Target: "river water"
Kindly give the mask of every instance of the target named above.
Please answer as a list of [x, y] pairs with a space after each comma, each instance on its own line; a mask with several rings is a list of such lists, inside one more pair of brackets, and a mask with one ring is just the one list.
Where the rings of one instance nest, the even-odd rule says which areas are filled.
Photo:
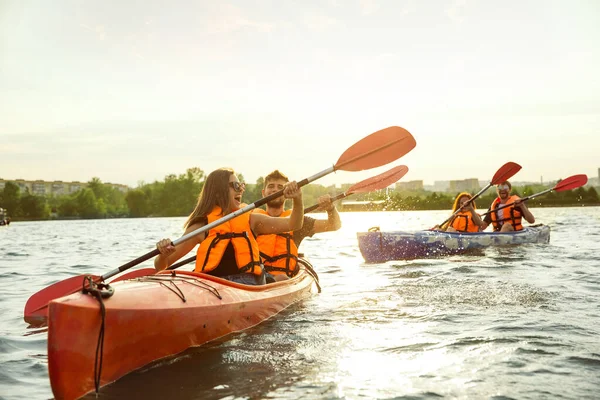
[[[323, 290], [253, 329], [221, 339], [136, 371], [100, 391], [99, 399], [147, 398], [210, 399], [355, 399], [359, 398], [436, 399], [440, 398], [491, 399], [597, 399], [600, 391], [600, 208], [533, 208], [537, 220], [552, 227], [550, 243], [488, 249], [479, 254], [372, 264], [365, 264], [357, 246], [356, 233], [377, 225], [383, 230], [419, 230], [443, 221], [449, 213], [440, 211], [342, 213], [343, 229], [304, 240], [300, 249], [316, 267]], [[0, 229], [0, 399], [52, 399], [47, 367], [47, 333], [42, 329], [31, 329], [22, 319], [23, 307], [29, 296], [53, 282], [84, 273], [103, 274], [151, 250], [158, 238], [179, 236], [185, 218], [160, 218], [74, 221], [16, 222]]]

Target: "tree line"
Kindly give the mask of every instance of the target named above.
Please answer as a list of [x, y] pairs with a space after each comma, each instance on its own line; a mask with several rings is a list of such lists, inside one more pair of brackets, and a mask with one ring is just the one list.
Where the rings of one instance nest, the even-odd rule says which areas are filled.
[[[79, 219], [145, 217], [172, 217], [189, 215], [197, 203], [198, 196], [203, 187], [206, 174], [200, 168], [194, 167], [179, 175], [171, 174], [166, 176], [163, 181], [157, 181], [150, 183], [140, 183], [137, 187], [124, 193], [109, 185], [102, 183], [99, 178], [92, 178], [84, 188], [68, 195], [39, 195], [24, 191], [15, 183], [7, 182], [3, 190], [0, 190], [0, 205], [7, 210], [13, 221], [18, 220]], [[312, 184], [304, 187], [303, 192], [305, 204], [314, 204], [319, 196], [331, 192], [335, 188]], [[247, 204], [252, 203], [262, 198], [262, 191], [265, 179], [261, 177], [253, 184], [247, 184], [243, 199]], [[238, 174], [239, 181], [244, 181], [243, 175]]]
[[[382, 191], [365, 196], [371, 201], [383, 200], [383, 203], [370, 205], [369, 209], [374, 211], [381, 210], [397, 211], [418, 210], [448, 210], [452, 208], [455, 198], [459, 194], [441, 193], [424, 191], [406, 192], [391, 192], [387, 194]], [[576, 206], [600, 206], [600, 200], [597, 191], [594, 187], [580, 187], [576, 189], [559, 192], [553, 191], [527, 201], [528, 207], [553, 207]], [[542, 192], [549, 188], [542, 185], [526, 185], [512, 188], [511, 194], [523, 197]], [[495, 188], [491, 188], [475, 201], [477, 208], [487, 210], [497, 196]]]
[[[103, 184], [99, 178], [91, 178], [86, 187], [68, 195], [37, 195], [20, 189], [15, 183], [7, 182], [0, 194], [0, 206], [6, 209], [13, 220], [84, 219], [142, 217], [164, 217], [187, 216], [193, 210], [203, 186], [206, 175], [202, 169], [194, 167], [179, 175], [171, 174], [166, 176], [163, 181], [156, 181], [152, 183], [142, 183], [136, 188], [124, 193], [109, 185]], [[363, 209], [372, 211], [433, 210], [451, 209], [456, 194], [423, 191], [407, 192], [399, 192], [391, 190], [383, 190], [374, 192], [354, 195], [352, 199], [365, 201], [384, 200], [380, 203], [367, 206]], [[595, 206], [600, 205], [598, 194], [594, 187], [581, 187], [575, 190], [560, 192], [551, 192], [528, 201], [529, 207], [568, 206]], [[316, 204], [319, 196], [326, 194], [334, 196], [343, 190], [316, 184], [308, 184], [303, 189], [303, 199], [306, 207]], [[261, 199], [265, 179], [261, 177], [253, 184], [247, 183], [243, 201], [249, 204]], [[522, 197], [543, 191], [548, 188], [539, 184], [513, 188], [512, 193]], [[491, 189], [476, 200], [479, 209], [487, 209], [496, 196], [495, 190]], [[339, 209], [344, 212], [344, 207], [338, 204]], [[238, 178], [244, 181], [241, 173]]]

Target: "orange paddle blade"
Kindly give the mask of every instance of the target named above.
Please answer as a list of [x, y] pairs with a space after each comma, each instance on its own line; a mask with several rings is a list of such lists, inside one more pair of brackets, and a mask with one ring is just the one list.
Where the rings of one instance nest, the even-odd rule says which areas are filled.
[[508, 162], [502, 166], [496, 173], [493, 177], [491, 183], [493, 185], [497, 185], [509, 179], [513, 176], [522, 168], [519, 164], [512, 162]]
[[[55, 283], [32, 295], [28, 300], [24, 309], [24, 318], [26, 322], [32, 325], [37, 325], [45, 323], [47, 315], [49, 301], [53, 299], [65, 296], [76, 292], [82, 289], [83, 285], [84, 277], [90, 275], [79, 275]], [[103, 279], [99, 276], [92, 275], [93, 280], [98, 282]]]
[[392, 126], [373, 133], [359, 141], [345, 151], [338, 160], [334, 167], [335, 170], [354, 171], [358, 171], [370, 169], [385, 165], [403, 156], [412, 150], [416, 146], [416, 142], [413, 136], [406, 130], [400, 127]]
[[401, 179], [408, 171], [408, 167], [404, 165], [399, 165], [381, 174], [362, 181], [352, 186], [346, 191], [346, 195], [354, 193], [360, 193], [371, 192], [371, 191], [384, 189]]

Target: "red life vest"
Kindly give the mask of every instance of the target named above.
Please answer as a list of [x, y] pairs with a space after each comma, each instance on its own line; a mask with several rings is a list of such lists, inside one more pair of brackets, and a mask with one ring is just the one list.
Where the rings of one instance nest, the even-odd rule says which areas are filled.
[[501, 199], [499, 197], [495, 199], [490, 208], [491, 212], [490, 216], [491, 216], [494, 231], [501, 231], [502, 225], [508, 221], [513, 227], [515, 231], [523, 230], [523, 227], [521, 223], [522, 215], [521, 211], [513, 206], [506, 207], [499, 211], [502, 213], [502, 218], [498, 219], [498, 212], [494, 210], [500, 206], [507, 204], [511, 204], [520, 199], [517, 195], [511, 195], [507, 200], [505, 204], [500, 203]]
[[[299, 266], [297, 262], [298, 258], [298, 249], [294, 241], [292, 232], [274, 234], [260, 235], [256, 238], [260, 250], [260, 254], [266, 271], [274, 275], [285, 274], [290, 277], [295, 276], [299, 270]], [[286, 210], [278, 217], [286, 217], [291, 215], [291, 210]], [[268, 215], [267, 211], [260, 209], [255, 209], [254, 212]]]
[[[250, 213], [245, 213], [232, 219], [209, 230], [206, 239], [201, 242], [197, 252], [195, 272], [200, 272], [209, 273], [217, 268], [221, 261], [226, 248], [231, 243], [234, 249], [236, 264], [239, 273], [250, 273], [259, 276], [263, 273], [260, 261], [259, 249], [254, 235], [250, 227]], [[209, 224], [223, 217], [220, 207], [215, 206], [207, 218]]]

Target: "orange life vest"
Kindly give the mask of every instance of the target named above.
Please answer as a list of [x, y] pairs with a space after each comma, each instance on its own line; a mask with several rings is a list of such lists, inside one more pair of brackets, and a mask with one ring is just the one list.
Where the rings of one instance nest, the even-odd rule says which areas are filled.
[[[290, 277], [295, 276], [299, 270], [299, 266], [297, 262], [298, 258], [298, 249], [294, 241], [292, 232], [262, 235], [257, 237], [261, 257], [266, 271], [274, 275], [285, 274]], [[286, 210], [279, 217], [286, 217], [291, 215], [291, 210]], [[261, 209], [255, 209], [254, 212], [268, 215], [267, 212]]]
[[516, 232], [523, 229], [521, 222], [522, 217], [522, 213], [517, 209], [513, 206], [506, 207], [501, 210], [502, 214], [502, 218], [500, 220], [498, 217], [498, 212], [494, 210], [500, 206], [507, 204], [511, 204], [520, 199], [517, 195], [512, 195], [507, 200], [505, 204], [501, 204], [500, 201], [501, 201], [499, 197], [495, 199], [490, 208], [491, 214], [490, 214], [494, 230], [495, 231], [500, 231], [503, 224], [508, 220]]
[[460, 232], [478, 232], [479, 228], [473, 221], [472, 215], [470, 211], [462, 211], [457, 214], [451, 221], [450, 226]]
[[[224, 253], [230, 242], [233, 245], [237, 267], [239, 273], [250, 273], [258, 276], [262, 275], [262, 270], [260, 260], [259, 249], [254, 235], [250, 227], [250, 213], [245, 213], [232, 219], [209, 230], [206, 239], [201, 242], [197, 252], [195, 272], [200, 272], [209, 273], [218, 267], [222, 259]], [[220, 207], [215, 206], [207, 218], [209, 224], [223, 217]]]

